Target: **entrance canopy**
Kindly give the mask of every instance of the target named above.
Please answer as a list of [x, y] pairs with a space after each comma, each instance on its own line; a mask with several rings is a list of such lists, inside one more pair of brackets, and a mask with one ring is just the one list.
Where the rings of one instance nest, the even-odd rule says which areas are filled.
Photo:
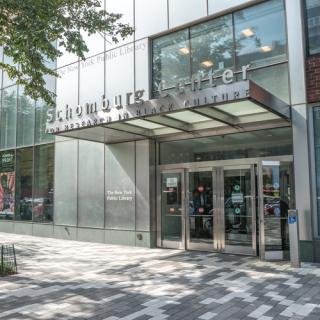
[[[121, 105], [121, 96], [118, 96], [118, 104], [111, 107], [109, 100], [104, 100], [100, 108], [95, 103], [84, 106], [77, 106], [72, 114], [68, 105], [66, 111], [58, 110], [55, 116], [47, 124], [47, 132], [62, 136], [107, 143], [145, 139], [166, 139], [173, 136], [177, 139], [182, 136], [192, 137], [210, 133], [217, 134], [227, 131], [248, 131], [258, 127], [290, 125], [291, 119], [291, 107], [250, 80], [246, 80], [230, 84], [222, 85], [212, 88], [201, 89], [186, 91], [181, 89], [174, 95], [163, 96], [157, 99], [145, 101], [141, 98], [143, 91], [135, 92], [135, 104]], [[65, 118], [61, 117], [66, 114]]]

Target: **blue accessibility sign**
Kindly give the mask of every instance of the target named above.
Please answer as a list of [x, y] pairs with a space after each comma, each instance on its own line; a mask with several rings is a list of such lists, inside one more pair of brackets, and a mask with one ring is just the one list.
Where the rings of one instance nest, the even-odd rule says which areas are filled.
[[297, 221], [297, 217], [295, 216], [289, 216], [288, 219], [288, 223], [291, 224], [295, 224]]

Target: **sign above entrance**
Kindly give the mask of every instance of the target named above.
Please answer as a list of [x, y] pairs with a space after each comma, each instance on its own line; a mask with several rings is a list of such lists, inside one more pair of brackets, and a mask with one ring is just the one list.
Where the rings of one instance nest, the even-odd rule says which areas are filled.
[[178, 111], [196, 108], [197, 107], [212, 106], [247, 99], [250, 95], [250, 81], [245, 80], [243, 81], [202, 89], [199, 82], [195, 82], [190, 91], [179, 89], [180, 91], [175, 95], [160, 93], [163, 97], [146, 101], [144, 101], [144, 90], [139, 90], [134, 93], [127, 93], [125, 98], [119, 95], [113, 98], [113, 103], [103, 95], [100, 101], [72, 107], [67, 105], [62, 109], [49, 109], [47, 115], [47, 122], [46, 133], [59, 133], [67, 131], [125, 121], [132, 119], [158, 115], [162, 115]]

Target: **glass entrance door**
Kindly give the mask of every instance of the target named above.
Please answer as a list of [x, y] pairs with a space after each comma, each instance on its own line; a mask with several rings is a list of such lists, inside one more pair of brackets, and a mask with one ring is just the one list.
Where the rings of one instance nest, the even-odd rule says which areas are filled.
[[252, 255], [256, 254], [256, 214], [255, 177], [254, 165], [240, 166], [212, 167], [161, 171], [161, 246], [169, 248], [177, 248], [193, 250], [214, 251]]
[[288, 220], [288, 210], [294, 208], [294, 196], [293, 173], [292, 162], [280, 161], [261, 161], [259, 167], [259, 174], [260, 180], [259, 187], [261, 196], [260, 207], [260, 242], [261, 246], [260, 251], [260, 255], [263, 260], [275, 260], [289, 259], [289, 235], [287, 218]]
[[184, 249], [185, 247], [185, 209], [185, 199], [184, 195], [185, 191], [184, 178], [184, 170], [174, 170], [172, 171], [163, 171], [161, 175], [161, 240], [162, 246], [168, 248]]
[[253, 255], [256, 254], [256, 199], [255, 193], [256, 189], [255, 184], [255, 175], [254, 166], [249, 166], [225, 167], [224, 172], [224, 246], [224, 252]]
[[187, 218], [186, 220], [187, 224], [186, 228], [187, 236], [187, 249], [211, 251], [214, 249], [213, 243], [214, 237], [214, 216], [216, 213], [216, 190], [214, 190], [214, 178], [212, 168], [209, 168], [187, 173], [187, 188], [188, 192], [187, 199]]

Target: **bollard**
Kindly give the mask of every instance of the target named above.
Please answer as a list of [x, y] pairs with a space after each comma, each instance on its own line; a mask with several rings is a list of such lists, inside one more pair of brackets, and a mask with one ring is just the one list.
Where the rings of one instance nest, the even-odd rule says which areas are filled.
[[300, 268], [301, 265], [300, 260], [299, 239], [298, 215], [298, 210], [288, 210], [288, 217], [289, 233], [290, 253], [291, 266], [295, 268]]

